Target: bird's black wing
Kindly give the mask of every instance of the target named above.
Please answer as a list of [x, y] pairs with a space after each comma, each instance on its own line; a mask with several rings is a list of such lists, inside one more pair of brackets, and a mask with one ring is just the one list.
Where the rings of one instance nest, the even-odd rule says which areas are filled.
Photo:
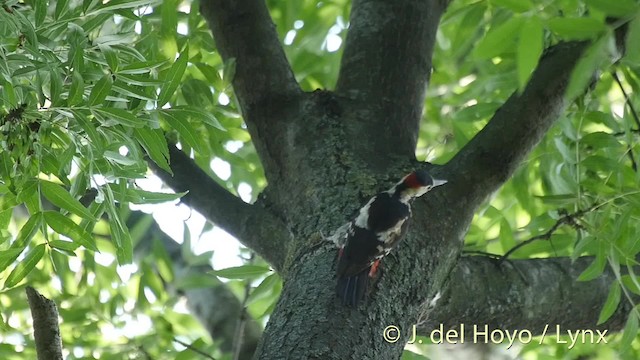
[[369, 206], [367, 226], [369, 230], [378, 233], [389, 229], [398, 223], [402, 219], [408, 217], [410, 213], [410, 209], [408, 205], [401, 202], [394, 198], [387, 192], [379, 194]]

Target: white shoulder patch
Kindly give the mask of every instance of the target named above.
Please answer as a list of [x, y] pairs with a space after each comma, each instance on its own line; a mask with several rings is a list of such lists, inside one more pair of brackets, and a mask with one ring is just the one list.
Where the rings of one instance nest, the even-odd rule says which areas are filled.
[[355, 224], [356, 226], [364, 229], [368, 228], [368, 220], [369, 210], [371, 205], [375, 199], [376, 197], [374, 196], [368, 201], [366, 205], [363, 206], [360, 210], [358, 215], [355, 220]]

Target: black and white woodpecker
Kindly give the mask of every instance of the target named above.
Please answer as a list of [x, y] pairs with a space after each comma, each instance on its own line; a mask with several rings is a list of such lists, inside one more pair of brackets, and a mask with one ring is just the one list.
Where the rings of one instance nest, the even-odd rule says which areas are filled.
[[433, 179], [425, 170], [417, 170], [407, 175], [399, 182], [391, 188], [372, 197], [359, 211], [356, 217], [346, 225], [344, 244], [340, 249], [337, 270], [337, 295], [346, 306], [355, 306], [361, 302], [365, 295], [370, 278], [375, 277], [380, 262], [402, 238], [406, 232], [411, 214], [411, 204], [412, 200], [426, 193], [434, 187], [446, 184], [446, 180]]

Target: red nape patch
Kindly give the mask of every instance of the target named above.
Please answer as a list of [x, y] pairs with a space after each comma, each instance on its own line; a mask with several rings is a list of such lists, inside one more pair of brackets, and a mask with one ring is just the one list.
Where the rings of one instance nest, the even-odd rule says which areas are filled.
[[372, 278], [373, 277], [376, 275], [378, 268], [380, 264], [380, 260], [376, 260], [371, 266], [368, 276]]
[[422, 186], [423, 186], [418, 179], [418, 178], [415, 172], [414, 172], [409, 175], [408, 175], [404, 181], [405, 184], [410, 188], [418, 188]]
[[340, 248], [339, 251], [338, 258], [341, 258], [343, 254], [344, 250], [344, 247]]

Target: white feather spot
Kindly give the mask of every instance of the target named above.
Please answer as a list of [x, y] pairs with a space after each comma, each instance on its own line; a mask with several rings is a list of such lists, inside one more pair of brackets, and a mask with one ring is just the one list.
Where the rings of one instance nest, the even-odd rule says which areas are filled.
[[433, 299], [430, 301], [429, 306], [430, 307], [434, 307], [437, 303], [437, 302], [441, 297], [441, 293], [439, 292], [437, 292]]
[[385, 231], [378, 233], [378, 239], [386, 244], [387, 244], [397, 239], [398, 236], [400, 236], [402, 230], [402, 226], [406, 220], [406, 218], [399, 221], [392, 227]]
[[375, 199], [375, 197], [372, 197], [366, 205], [361, 208], [358, 215], [355, 220], [355, 225], [358, 227], [367, 229], [369, 209], [371, 205]]

